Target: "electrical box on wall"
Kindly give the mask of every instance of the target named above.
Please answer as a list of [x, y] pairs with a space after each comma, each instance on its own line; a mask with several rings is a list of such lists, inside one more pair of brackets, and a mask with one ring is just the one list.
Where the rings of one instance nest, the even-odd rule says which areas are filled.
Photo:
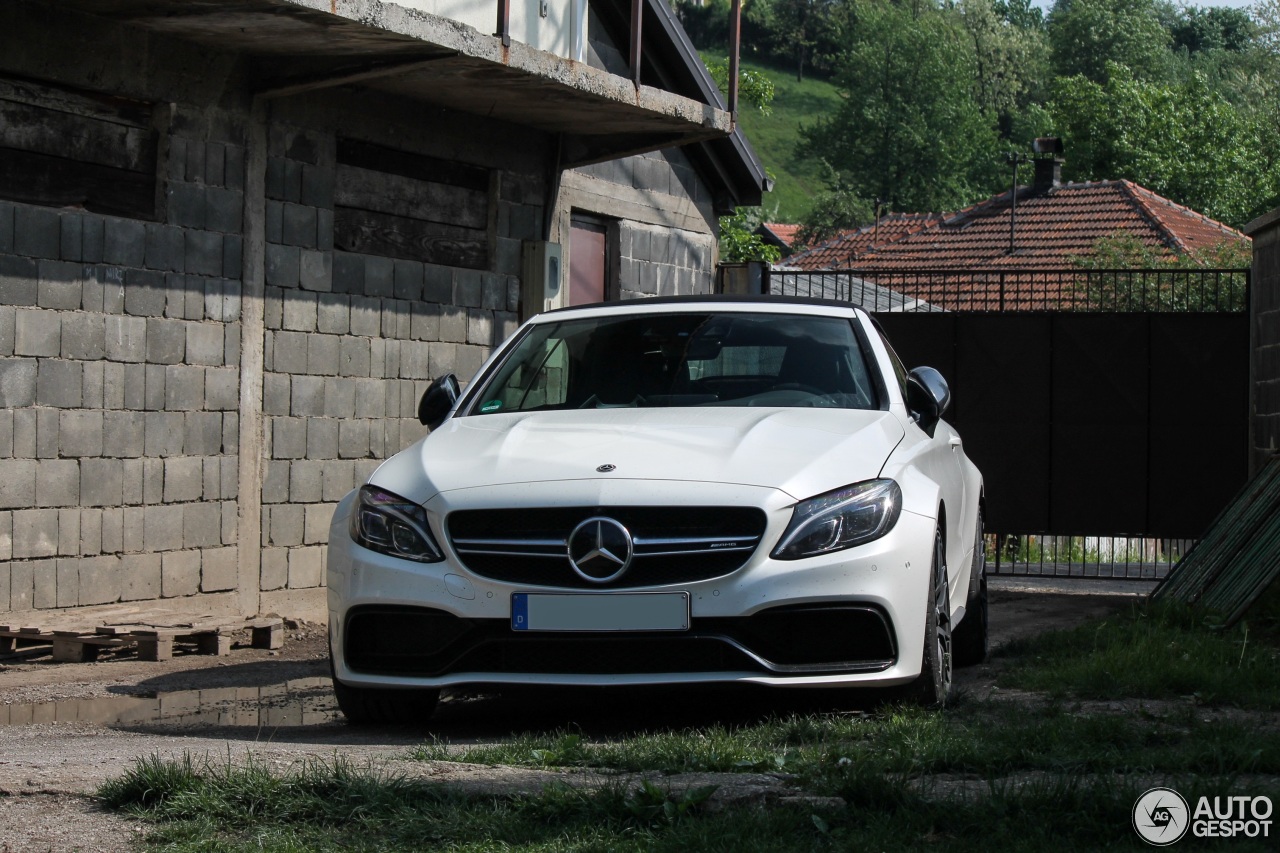
[[524, 241], [522, 247], [523, 270], [522, 283], [521, 320], [525, 319], [537, 313], [562, 307], [564, 303], [563, 292], [563, 277], [562, 248], [560, 244], [546, 241]]

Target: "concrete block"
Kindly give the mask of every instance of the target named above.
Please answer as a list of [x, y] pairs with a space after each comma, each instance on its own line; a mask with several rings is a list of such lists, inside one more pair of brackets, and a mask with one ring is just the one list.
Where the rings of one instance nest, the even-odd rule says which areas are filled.
[[77, 553], [82, 556], [96, 556], [102, 553], [102, 519], [103, 511], [99, 509], [86, 508], [80, 510], [80, 546]]
[[305, 457], [306, 451], [306, 421], [302, 419], [277, 417], [272, 419], [272, 456], [276, 459], [299, 459]]
[[223, 447], [230, 450], [238, 447], [238, 415], [233, 412], [223, 414]]
[[279, 245], [269, 242], [266, 247], [265, 276], [266, 284], [273, 287], [290, 288], [295, 288], [299, 287], [300, 271], [300, 253], [297, 247]]
[[220, 366], [224, 364], [224, 329], [221, 324], [205, 323], [186, 323], [186, 363], [193, 365], [201, 365]]
[[467, 333], [468, 316], [465, 308], [461, 308], [454, 305], [441, 305], [439, 336], [442, 342], [457, 343], [462, 343], [466, 341]]
[[141, 460], [142, 474], [143, 504], [157, 504], [163, 502], [164, 474], [164, 459], [145, 458]]
[[365, 290], [365, 256], [335, 250], [333, 254], [333, 292], [362, 295]]
[[422, 299], [423, 287], [423, 263], [410, 260], [396, 259], [393, 263], [393, 294], [396, 299], [416, 301]]
[[383, 309], [381, 337], [387, 339], [409, 339], [411, 335], [411, 304], [407, 301], [387, 299], [383, 301]]
[[52, 408], [37, 408], [35, 412], [36, 416], [35, 453], [36, 458], [43, 459], [57, 458], [59, 451], [58, 441], [59, 423], [59, 412]]
[[7, 564], [11, 581], [11, 589], [10, 606], [13, 611], [21, 611], [33, 609], [34, 587], [33, 573], [31, 563], [30, 562]]
[[283, 294], [282, 319], [282, 328], [288, 330], [309, 332], [316, 330], [317, 316], [317, 298], [314, 294], [297, 291], [287, 291]]
[[13, 456], [21, 458], [34, 458], [37, 454], [37, 412], [32, 409], [19, 409], [13, 411]]
[[81, 218], [80, 251], [80, 261], [87, 263], [102, 263], [105, 247], [105, 224], [102, 217], [86, 215]]
[[[144, 551], [145, 508], [140, 506], [128, 506], [123, 509], [122, 536], [122, 553], [134, 553]], [[128, 481], [128, 463], [126, 463], [126, 490]], [[140, 472], [141, 463], [137, 466]]]
[[268, 544], [275, 546], [289, 547], [301, 544], [303, 532], [303, 507], [299, 505], [280, 504], [270, 507], [270, 524], [268, 532]]
[[299, 504], [320, 502], [322, 491], [322, 462], [315, 460], [299, 460], [292, 463], [290, 469], [290, 502]]
[[125, 272], [124, 305], [125, 312], [137, 316], [162, 317], [167, 306], [168, 291], [164, 274], [156, 271], [131, 269]]
[[317, 307], [317, 320], [316, 329], [320, 332], [328, 334], [346, 334], [350, 327], [350, 300], [347, 295], [324, 293], [318, 296]]
[[13, 250], [16, 254], [40, 258], [56, 258], [60, 255], [61, 228], [58, 213], [50, 209], [21, 204], [14, 207]]
[[365, 284], [364, 292], [365, 296], [390, 297], [394, 296], [394, 263], [392, 259], [375, 256], [365, 256], [365, 272], [364, 276]]
[[0, 255], [0, 303], [7, 305], [36, 305], [38, 297], [38, 263], [32, 260], [8, 255]]
[[203, 367], [174, 365], [165, 368], [165, 393], [164, 408], [169, 411], [191, 411], [203, 409], [205, 398], [204, 379], [205, 371]]
[[66, 310], [78, 310], [81, 306], [82, 284], [84, 273], [83, 265], [79, 263], [54, 260], [39, 260], [38, 267], [37, 304], [43, 308]]
[[243, 268], [243, 239], [240, 235], [228, 234], [223, 238], [223, 257], [222, 261], [223, 275], [230, 277], [241, 277]]
[[161, 595], [166, 598], [194, 595], [199, 591], [201, 575], [201, 552], [197, 550], [188, 550], [184, 551], [173, 551], [159, 555], [162, 561], [161, 572]]
[[104, 427], [103, 411], [76, 411], [59, 412], [59, 443], [60, 455], [64, 457], [93, 457], [102, 456]]
[[235, 589], [238, 582], [238, 556], [236, 548], [214, 548], [203, 550], [201, 562], [201, 592], [208, 593]]
[[[108, 411], [103, 413], [103, 427], [102, 452], [104, 456], [115, 458], [132, 458], [141, 456], [144, 451], [145, 428], [146, 420], [150, 416], [141, 412], [129, 411]], [[164, 417], [160, 413], [154, 417]]]
[[182, 455], [185, 436], [185, 416], [180, 413], [156, 411], [144, 413], [145, 455], [156, 459]]
[[179, 550], [183, 548], [184, 536], [184, 507], [180, 505], [170, 505], [158, 504], [144, 507], [143, 518], [143, 536], [145, 549], [150, 552]]
[[467, 343], [483, 346], [493, 346], [493, 316], [491, 312], [481, 310], [469, 309], [468, 318]]
[[489, 354], [489, 348], [478, 346], [459, 346], [457, 350], [457, 359], [455, 368], [458, 379], [462, 382], [470, 382]]
[[455, 271], [454, 303], [460, 307], [480, 308], [483, 300], [483, 276], [479, 271], [459, 269]]
[[429, 344], [424, 341], [406, 341], [400, 346], [401, 355], [398, 375], [407, 379], [431, 379], [429, 359]]
[[13, 536], [12, 555], [15, 560], [56, 556], [58, 545], [58, 528], [59, 514], [57, 509], [28, 509], [13, 512]]
[[506, 310], [506, 277], [492, 273], [485, 273], [483, 277], [482, 308], [490, 310]]
[[104, 405], [104, 377], [105, 363], [98, 361], [92, 361], [83, 363], [82, 405], [88, 408], [101, 409]]
[[238, 498], [238, 457], [232, 456], [224, 456], [219, 459], [220, 475], [220, 494], [223, 500], [233, 500]]
[[227, 323], [224, 328], [224, 362], [229, 365], [240, 365], [240, 327], [238, 323]]
[[411, 315], [410, 338], [421, 341], [437, 340], [440, 333], [440, 326], [441, 310], [440, 306], [432, 303], [416, 303], [411, 306]]
[[302, 169], [300, 195], [303, 204], [329, 208], [333, 207], [335, 174], [333, 169], [325, 166], [304, 165]]
[[117, 459], [105, 459], [96, 458], [82, 460], [80, 466], [79, 505], [84, 506], [96, 506], [109, 507], [120, 506], [123, 501], [123, 483], [124, 461]]
[[147, 364], [142, 366], [143, 370], [143, 400], [141, 408], [150, 411], [157, 411], [165, 408], [165, 365], [159, 365]]
[[63, 316], [61, 326], [61, 354], [64, 359], [75, 359], [89, 361], [102, 359], [105, 355], [105, 316], [98, 314], [84, 314], [76, 313]]
[[205, 227], [206, 217], [206, 197], [205, 188], [195, 184], [176, 181], [170, 181], [167, 185], [166, 197], [167, 219], [170, 224], [192, 229], [200, 229]]
[[322, 459], [335, 459], [338, 455], [338, 421], [330, 418], [312, 418], [307, 425], [307, 458], [315, 460]]
[[58, 555], [63, 556], [74, 556], [79, 553], [80, 535], [80, 522], [81, 510], [77, 508], [59, 509], [59, 536]]
[[35, 482], [37, 463], [30, 459], [0, 459], [0, 508], [23, 508], [32, 506], [35, 502]]
[[333, 459], [323, 462], [322, 479], [322, 500], [328, 502], [338, 502], [354, 487], [354, 463], [346, 460]]
[[355, 398], [356, 380], [345, 378], [329, 378], [325, 385], [325, 400], [324, 415], [329, 418], [349, 418], [355, 415]]
[[385, 385], [382, 381], [374, 380], [356, 380], [355, 407], [355, 417], [360, 418], [379, 418], [385, 415]]
[[[103, 386], [102, 408], [110, 410], [117, 410], [125, 408], [125, 379], [128, 366], [118, 363], [104, 361], [101, 365], [103, 372], [102, 380]], [[137, 364], [131, 366], [136, 368]]]
[[268, 460], [265, 465], [261, 497], [263, 502], [269, 504], [288, 502], [288, 494], [291, 462], [279, 460]]
[[120, 561], [119, 569], [120, 579], [120, 597], [121, 601], [152, 600], [162, 597], [163, 583], [162, 554], [136, 554]]
[[369, 455], [370, 443], [369, 421], [363, 420], [340, 421], [339, 434], [339, 457], [344, 458], [361, 458]]
[[520, 325], [519, 315], [512, 312], [495, 312], [495, 322], [494, 345], [496, 346], [510, 337], [516, 332]]
[[288, 415], [290, 410], [291, 394], [291, 378], [287, 375], [269, 373], [264, 376], [263, 399], [263, 413], [269, 415]]
[[218, 501], [222, 499], [221, 490], [221, 469], [220, 460], [216, 457], [212, 456], [202, 459], [202, 491], [201, 498], [206, 501]]
[[33, 578], [33, 605], [35, 609], [49, 609], [57, 606], [57, 560], [50, 559], [33, 561], [31, 567]]
[[424, 277], [422, 298], [426, 301], [438, 304], [452, 302], [454, 282], [453, 269], [449, 267], [429, 264], [424, 264]]
[[160, 223], [147, 223], [145, 227], [144, 266], [150, 269], [166, 271], [184, 272], [184, 242], [183, 229], [179, 227]]
[[506, 280], [507, 284], [507, 300], [506, 311], [519, 313], [521, 304], [521, 293], [522, 289], [521, 280], [516, 276], [507, 276]]
[[[73, 558], [56, 560], [56, 602], [55, 607], [73, 607], [79, 605], [79, 566], [80, 560]], [[35, 569], [37, 575], [40, 569]]]
[[13, 429], [14, 413], [12, 409], [0, 409], [0, 458], [13, 457]]
[[124, 510], [120, 508], [104, 508], [101, 513], [101, 530], [102, 542], [101, 549], [103, 553], [120, 553], [123, 549], [123, 522]]
[[239, 370], [236, 366], [226, 368], [209, 368], [205, 374], [205, 408], [211, 410], [227, 411], [239, 409]]
[[109, 360], [124, 362], [141, 362], [147, 359], [148, 322], [162, 323], [167, 321], [149, 321], [143, 318], [124, 315], [109, 315], [104, 318], [105, 330], [105, 355]]
[[289, 588], [293, 589], [312, 588], [321, 586], [323, 577], [323, 549], [318, 547], [293, 548], [289, 553]]
[[265, 548], [262, 552], [260, 583], [261, 590], [266, 591], [284, 588], [288, 581], [288, 556], [289, 550], [284, 548]]
[[222, 438], [223, 416], [217, 412], [187, 412], [184, 417], [184, 454], [192, 456], [219, 456], [223, 450]]
[[282, 242], [287, 245], [312, 249], [316, 248], [317, 223], [315, 207], [290, 203], [285, 203], [282, 207]]
[[332, 281], [332, 252], [304, 249], [300, 253], [300, 287], [306, 290], [321, 292], [329, 292], [333, 290]]
[[323, 544], [327, 542], [330, 525], [336, 505], [331, 503], [316, 503], [307, 505], [304, 509], [304, 544]]
[[12, 306], [0, 305], [0, 357], [14, 355], [16, 329], [16, 309]]
[[228, 233], [236, 233], [241, 231], [244, 202], [243, 193], [236, 191], [211, 186], [205, 190], [206, 210], [205, 228], [215, 232]]
[[[0, 202], [0, 253], [13, 253], [14, 226], [14, 204], [9, 202]], [[0, 601], [0, 609], [8, 609], [2, 607], [4, 602]], [[0, 584], [1, 589], [4, 584]]]
[[144, 264], [146, 244], [146, 232], [144, 223], [135, 220], [112, 217], [104, 219], [104, 243], [103, 260], [108, 263], [129, 267], [141, 268]]
[[79, 559], [78, 566], [79, 605], [83, 606], [110, 603], [119, 600], [123, 577], [125, 573], [121, 558], [112, 555]]
[[119, 314], [125, 312], [125, 291], [126, 271], [119, 267], [99, 265], [94, 268], [96, 274], [92, 277], [101, 285], [102, 293], [102, 311], [108, 314]]
[[324, 407], [324, 390], [325, 378], [316, 376], [293, 376], [292, 381], [292, 396], [290, 410], [290, 414], [296, 417], [317, 417], [323, 415]]
[[36, 397], [37, 360], [32, 358], [6, 358], [0, 361], [0, 408], [10, 409], [30, 406], [34, 404]]
[[305, 373], [307, 368], [306, 362], [307, 356], [307, 337], [304, 333], [283, 331], [272, 334], [272, 369], [279, 373]]
[[203, 469], [203, 458], [196, 456], [187, 456], [164, 459], [163, 502], [168, 503], [179, 503], [200, 500], [204, 492]]
[[[208, 276], [222, 276], [223, 247], [222, 235], [212, 231], [188, 230], [185, 234], [185, 269], [187, 273]], [[238, 269], [232, 274], [239, 274]]]
[[18, 309], [15, 313], [15, 327], [14, 348], [15, 354], [22, 356], [56, 356], [60, 354], [61, 344], [61, 315], [55, 312], [38, 309]]
[[36, 401], [39, 405], [60, 408], [74, 408], [81, 406], [83, 390], [83, 367], [81, 363], [51, 359], [39, 359], [37, 369]]
[[332, 335], [314, 334], [308, 337], [307, 370], [309, 374], [324, 376], [333, 376], [339, 372], [340, 362], [340, 338]]
[[370, 375], [370, 340], [363, 338], [345, 337], [340, 339], [339, 367], [338, 371], [339, 375], [344, 376], [366, 377]]
[[382, 299], [354, 295], [351, 299], [350, 318], [350, 333], [359, 336], [374, 337], [381, 334], [382, 316]]

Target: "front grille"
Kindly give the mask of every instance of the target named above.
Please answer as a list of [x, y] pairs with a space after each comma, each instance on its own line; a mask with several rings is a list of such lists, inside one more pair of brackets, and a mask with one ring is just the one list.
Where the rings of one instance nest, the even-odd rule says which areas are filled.
[[459, 672], [479, 673], [608, 674], [747, 672], [776, 675], [882, 671], [893, 665], [897, 654], [890, 623], [884, 612], [870, 605], [775, 607], [748, 618], [698, 618], [687, 632], [595, 632], [569, 633], [512, 631], [507, 620], [468, 620], [429, 608], [368, 606], [354, 609], [348, 617], [344, 647], [346, 662], [355, 671], [373, 674], [437, 677]]
[[[647, 587], [692, 582], [726, 575], [744, 566], [758, 546], [767, 522], [764, 512], [754, 507], [575, 507], [454, 511], [445, 518], [450, 542], [465, 567], [483, 577], [522, 585], [579, 588]], [[589, 582], [572, 570], [567, 557], [567, 538], [579, 523], [595, 516], [614, 518], [630, 531], [635, 545], [633, 563], [621, 577], [606, 583]]]

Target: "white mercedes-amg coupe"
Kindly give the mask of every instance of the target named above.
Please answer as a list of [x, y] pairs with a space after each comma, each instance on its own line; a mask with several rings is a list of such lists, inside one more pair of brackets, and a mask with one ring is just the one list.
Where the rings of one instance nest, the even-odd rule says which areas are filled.
[[982, 478], [943, 414], [950, 396], [944, 379], [930, 367], [906, 371], [870, 315], [848, 304], [781, 298], [691, 297], [629, 301], [548, 312], [526, 322], [485, 364], [463, 394], [452, 374], [440, 378], [424, 393], [418, 414], [431, 434], [388, 460], [338, 506], [330, 531], [327, 582], [332, 667], [338, 704], [352, 723], [413, 723], [429, 718], [442, 688], [470, 685], [656, 685], [746, 683], [783, 687], [897, 687], [930, 706], [947, 702], [954, 665], [980, 661], [986, 654], [986, 587], [983, 579]]

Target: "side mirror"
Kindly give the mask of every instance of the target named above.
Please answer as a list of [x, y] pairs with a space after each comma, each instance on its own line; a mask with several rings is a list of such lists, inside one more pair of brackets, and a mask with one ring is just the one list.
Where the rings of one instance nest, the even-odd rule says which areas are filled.
[[436, 379], [423, 394], [418, 407], [418, 420], [432, 430], [438, 428], [447, 417], [460, 397], [460, 387], [455, 374], [450, 373]]
[[917, 423], [928, 435], [933, 436], [937, 423], [950, 404], [950, 392], [948, 384], [938, 371], [930, 367], [919, 367], [909, 372], [907, 386], [907, 406], [917, 417]]

